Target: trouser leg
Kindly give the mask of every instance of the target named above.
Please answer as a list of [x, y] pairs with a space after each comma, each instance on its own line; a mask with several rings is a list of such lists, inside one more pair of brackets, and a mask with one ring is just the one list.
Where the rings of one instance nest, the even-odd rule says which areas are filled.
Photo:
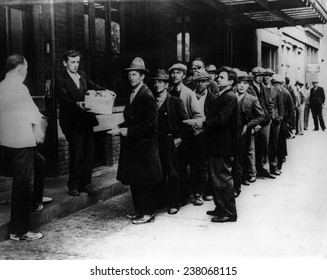
[[10, 229], [10, 233], [21, 235], [26, 233], [29, 229], [30, 210], [32, 198], [34, 178], [34, 148], [19, 148], [17, 149], [4, 147], [5, 153], [8, 153], [12, 164], [13, 170], [12, 195], [11, 193], [11, 210]]
[[43, 156], [38, 152], [35, 149], [34, 154], [34, 179], [33, 192], [32, 205], [34, 205], [38, 203], [42, 203], [43, 194], [44, 188], [45, 168], [45, 160]]
[[232, 171], [233, 157], [229, 157], [209, 157], [209, 165], [211, 181], [213, 185], [214, 196], [214, 200], [216, 207], [216, 212], [218, 216], [222, 216], [235, 217], [237, 216], [234, 193]]

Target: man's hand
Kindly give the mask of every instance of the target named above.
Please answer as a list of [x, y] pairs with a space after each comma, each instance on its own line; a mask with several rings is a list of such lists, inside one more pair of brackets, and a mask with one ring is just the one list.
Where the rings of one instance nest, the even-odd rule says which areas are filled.
[[76, 104], [78, 108], [79, 108], [84, 111], [87, 111], [91, 109], [85, 107], [85, 102], [81, 101], [78, 101]]
[[263, 126], [258, 125], [254, 127], [254, 132], [258, 132], [261, 128]]
[[182, 139], [180, 138], [176, 138], [178, 139], [174, 139], [174, 144], [176, 148], [178, 148], [182, 142]]
[[125, 136], [123, 137], [127, 137], [128, 133], [128, 129], [126, 128], [120, 128], [120, 135]]
[[241, 136], [242, 134], [242, 136], [245, 135], [246, 135], [247, 129], [247, 125], [244, 125], [242, 132]]

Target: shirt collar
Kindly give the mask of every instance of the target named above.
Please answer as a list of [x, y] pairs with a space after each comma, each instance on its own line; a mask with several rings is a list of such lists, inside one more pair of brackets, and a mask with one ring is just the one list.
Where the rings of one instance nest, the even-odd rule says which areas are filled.
[[232, 89], [232, 87], [231, 86], [227, 86], [227, 87], [220, 91], [219, 95], [220, 95], [225, 92]]
[[68, 69], [67, 72], [70, 76], [72, 79], [80, 79], [81, 76], [76, 72], [77, 73], [71, 73]]
[[137, 87], [133, 89], [133, 93], [137, 94], [137, 93], [143, 85], [143, 82], [140, 82], [140, 83]]

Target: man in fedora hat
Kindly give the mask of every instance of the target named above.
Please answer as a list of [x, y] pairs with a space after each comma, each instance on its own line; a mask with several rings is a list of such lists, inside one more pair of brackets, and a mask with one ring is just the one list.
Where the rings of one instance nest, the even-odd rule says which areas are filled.
[[119, 125], [121, 138], [120, 154], [117, 175], [117, 179], [126, 185], [130, 185], [134, 205], [135, 213], [127, 216], [133, 220], [133, 224], [142, 224], [154, 221], [154, 192], [155, 184], [162, 179], [162, 174], [159, 156], [156, 130], [158, 126], [158, 118], [156, 102], [152, 93], [144, 83], [145, 74], [148, 73], [142, 58], [136, 57], [128, 68], [124, 69], [128, 76], [128, 80], [131, 87], [130, 99], [123, 112], [124, 118], [124, 122]]
[[167, 182], [167, 196], [168, 214], [175, 214], [178, 212], [180, 205], [180, 185], [178, 159], [178, 155], [182, 144], [188, 136], [187, 128], [185, 124], [183, 126], [183, 120], [189, 119], [181, 99], [177, 97], [170, 95], [167, 91], [169, 84], [169, 75], [162, 69], [158, 69], [152, 78], [154, 93], [158, 109], [158, 139], [159, 155], [162, 168], [163, 178], [158, 184], [156, 188], [157, 193], [156, 197], [159, 207], [164, 205], [164, 188], [166, 180]]
[[257, 125], [261, 125], [265, 118], [265, 116], [260, 104], [258, 98], [248, 93], [249, 82], [252, 80], [245, 71], [235, 70], [237, 76], [236, 95], [238, 99], [238, 111], [237, 134], [237, 138], [236, 153], [233, 164], [234, 195], [236, 197], [240, 195], [242, 181], [247, 185], [249, 184], [245, 182], [254, 173], [251, 159], [249, 156], [249, 151], [251, 148], [251, 139], [253, 142], [253, 130]]
[[68, 187], [69, 195], [74, 196], [80, 195], [80, 192], [85, 192], [92, 196], [95, 192], [91, 185], [94, 151], [94, 136], [93, 127], [98, 125], [98, 121], [93, 113], [89, 113], [87, 108], [85, 108], [85, 95], [88, 90], [105, 90], [105, 88], [92, 82], [83, 71], [78, 71], [81, 57], [81, 54], [75, 50], [69, 50], [63, 54], [63, 63], [65, 70], [58, 79], [56, 85], [56, 93], [60, 103], [59, 122], [62, 130], [69, 144], [69, 150], [70, 154]]
[[315, 131], [319, 130], [319, 126], [318, 121], [319, 121], [321, 129], [324, 131], [326, 129], [322, 113], [322, 110], [325, 100], [324, 88], [318, 86], [318, 82], [319, 81], [315, 80], [312, 82], [313, 86], [313, 87], [310, 92], [309, 105], [312, 113], [314, 124], [314, 131]]
[[[183, 80], [185, 79], [187, 70], [187, 66], [181, 63], [176, 63], [171, 66], [168, 71], [169, 71], [170, 81], [172, 85], [169, 89], [170, 94], [177, 97], [181, 99], [183, 103], [187, 113], [189, 119], [198, 118], [202, 116], [197, 106], [196, 95], [194, 91], [184, 85]], [[189, 140], [184, 141], [184, 145], [181, 150], [179, 155], [180, 173], [181, 200], [182, 205], [187, 204], [190, 193], [189, 181], [188, 172], [188, 168], [190, 159], [190, 155], [191, 151], [189, 145]]]

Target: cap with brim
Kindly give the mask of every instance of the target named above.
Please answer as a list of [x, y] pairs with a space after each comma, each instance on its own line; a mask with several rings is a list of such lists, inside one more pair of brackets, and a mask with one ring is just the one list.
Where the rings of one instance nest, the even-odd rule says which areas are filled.
[[129, 67], [124, 69], [124, 71], [139, 71], [143, 73], [148, 73], [149, 71], [149, 70], [145, 68], [145, 64], [142, 58], [138, 57], [134, 58], [134, 59]]
[[278, 74], [274, 74], [272, 77], [272, 82], [274, 83], [278, 83], [283, 84], [285, 79], [280, 75]]
[[260, 76], [258, 75], [262, 76], [264, 75], [265, 69], [259, 66], [255, 67], [254, 67], [251, 72], [253, 72], [251, 73], [255, 76]]
[[298, 81], [296, 81], [295, 86], [298, 85], [299, 85], [301, 88], [304, 84]]
[[178, 64], [174, 64], [169, 68], [168, 72], [171, 72], [173, 70], [178, 70], [182, 71], [186, 73], [187, 69], [187, 66], [181, 63], [176, 63]]
[[193, 77], [193, 81], [205, 80], [209, 80], [210, 78], [209, 72], [208, 74], [206, 71], [202, 71], [204, 72], [197, 72]]
[[312, 83], [318, 83], [318, 80], [313, 80]]
[[239, 70], [240, 69], [235, 68], [233, 69], [237, 76], [238, 81], [250, 81], [251, 79], [251, 78], [248, 74], [247, 72]]
[[169, 81], [169, 76], [165, 70], [163, 69], [157, 69], [153, 77], [149, 78], [152, 80], [156, 80]]
[[218, 72], [217, 68], [215, 67], [217, 66], [210, 64], [212, 65], [208, 65], [206, 68], [206, 72], [210, 73], [214, 73], [217, 74]]
[[274, 71], [272, 69], [268, 68], [266, 70], [265, 68], [264, 75], [267, 76], [273, 76], [274, 75]]

